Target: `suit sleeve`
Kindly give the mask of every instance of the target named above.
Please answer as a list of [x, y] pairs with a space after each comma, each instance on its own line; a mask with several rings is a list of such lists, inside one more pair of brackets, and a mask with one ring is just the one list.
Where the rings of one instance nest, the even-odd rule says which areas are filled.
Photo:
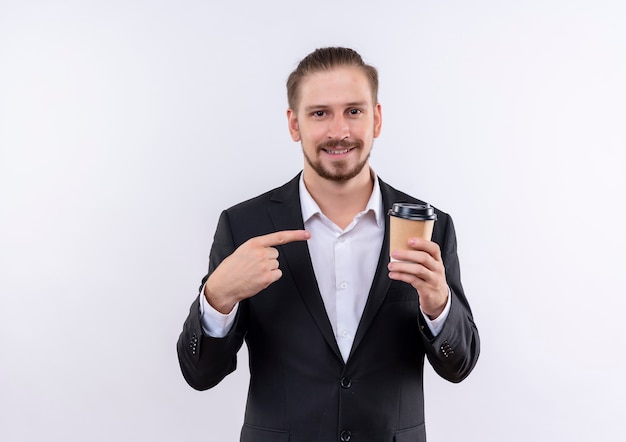
[[454, 226], [450, 216], [445, 214], [436, 222], [445, 221], [439, 225], [444, 229], [440, 245], [445, 268], [447, 282], [449, 286], [452, 299], [449, 314], [439, 334], [434, 338], [430, 332], [421, 313], [419, 318], [420, 326], [427, 356], [435, 371], [442, 377], [452, 382], [459, 382], [466, 378], [473, 369], [477, 362], [480, 350], [480, 342], [477, 328], [474, 322], [471, 310], [463, 289], [460, 278], [460, 270]]
[[[237, 365], [237, 352], [241, 348], [247, 328], [247, 306], [245, 302], [241, 303], [237, 312], [234, 324], [228, 334], [222, 338], [215, 338], [204, 334], [201, 322], [199, 300], [204, 295], [200, 292], [190, 309], [177, 343], [177, 350], [179, 362], [183, 376], [190, 386], [198, 390], [206, 390], [216, 385], [226, 376], [235, 370]], [[229, 224], [227, 212], [222, 212], [215, 235], [213, 245], [210, 253], [208, 274], [202, 279], [200, 287], [201, 291], [205, 282], [218, 265], [236, 249]]]

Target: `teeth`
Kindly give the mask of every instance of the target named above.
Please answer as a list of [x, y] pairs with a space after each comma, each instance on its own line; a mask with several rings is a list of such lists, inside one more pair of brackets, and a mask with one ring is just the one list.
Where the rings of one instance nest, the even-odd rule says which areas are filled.
[[350, 148], [339, 151], [332, 151], [328, 150], [327, 153], [334, 155], [339, 155], [347, 153], [352, 149], [348, 149]]

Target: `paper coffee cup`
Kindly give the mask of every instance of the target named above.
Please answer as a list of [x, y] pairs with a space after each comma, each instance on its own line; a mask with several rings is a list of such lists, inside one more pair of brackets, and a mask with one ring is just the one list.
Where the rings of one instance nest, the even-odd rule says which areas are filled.
[[431, 241], [435, 221], [437, 218], [433, 207], [428, 204], [394, 203], [388, 214], [390, 217], [390, 243], [389, 254], [395, 250], [410, 250], [408, 243], [409, 239], [417, 237]]

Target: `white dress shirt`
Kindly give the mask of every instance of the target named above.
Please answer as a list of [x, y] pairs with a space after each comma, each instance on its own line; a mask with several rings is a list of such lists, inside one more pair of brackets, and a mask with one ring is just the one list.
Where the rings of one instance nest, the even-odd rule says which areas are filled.
[[374, 188], [366, 207], [362, 212], [358, 213], [350, 224], [343, 230], [324, 215], [317, 204], [308, 192], [301, 175], [300, 182], [301, 207], [305, 229], [311, 233], [311, 239], [308, 243], [312, 264], [322, 299], [343, 359], [347, 360], [368, 296], [369, 291], [374, 278], [384, 237], [385, 226], [382, 202], [378, 180], [374, 179]]
[[[308, 244], [311, 260], [321, 296], [343, 359], [347, 361], [375, 273], [384, 237], [385, 217], [379, 183], [372, 171], [374, 182], [373, 191], [365, 209], [354, 217], [352, 222], [343, 230], [324, 215], [306, 188], [301, 174], [299, 189], [304, 226], [311, 234]], [[205, 296], [201, 295], [200, 309], [203, 329], [209, 336], [222, 337], [228, 333], [234, 320], [238, 305], [228, 314], [224, 315], [212, 308], [206, 300]], [[433, 335], [438, 335], [448, 315], [451, 301], [448, 296], [448, 302], [442, 314], [434, 320], [424, 317]]]

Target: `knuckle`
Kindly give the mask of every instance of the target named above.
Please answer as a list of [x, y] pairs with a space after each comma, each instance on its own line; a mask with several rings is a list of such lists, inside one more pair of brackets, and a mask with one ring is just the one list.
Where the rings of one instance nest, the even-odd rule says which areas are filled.
[[265, 272], [261, 277], [260, 281], [264, 288], [270, 285], [273, 281], [273, 277], [271, 274], [271, 272]]
[[278, 280], [282, 276], [282, 272], [277, 268], [273, 269], [268, 269], [262, 273], [260, 280], [261, 284], [266, 288], [273, 283]]

